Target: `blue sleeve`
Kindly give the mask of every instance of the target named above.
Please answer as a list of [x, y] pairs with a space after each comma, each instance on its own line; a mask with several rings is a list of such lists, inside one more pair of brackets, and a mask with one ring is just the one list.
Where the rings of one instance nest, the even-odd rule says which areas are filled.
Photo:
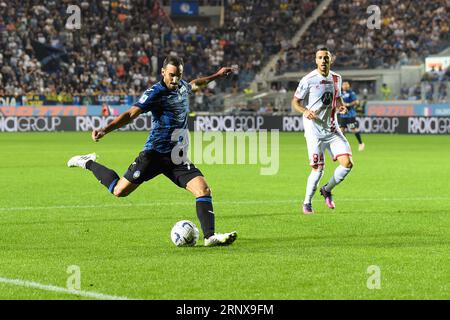
[[192, 85], [190, 84], [191, 83], [184, 80], [182, 80], [184, 86], [186, 86], [187, 90], [189, 95], [193, 95], [195, 93], [192, 90]]
[[152, 110], [157, 104], [157, 103], [160, 99], [159, 98], [159, 90], [156, 88], [152, 87], [144, 92], [137, 102], [133, 105], [139, 107], [143, 112], [147, 112]]
[[352, 91], [351, 94], [351, 102], [358, 100], [357, 99], [357, 97], [354, 91]]

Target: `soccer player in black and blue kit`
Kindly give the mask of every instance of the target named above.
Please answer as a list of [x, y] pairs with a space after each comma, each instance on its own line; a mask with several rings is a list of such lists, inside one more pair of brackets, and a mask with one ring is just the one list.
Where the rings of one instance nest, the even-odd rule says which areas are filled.
[[359, 131], [356, 127], [356, 111], [355, 107], [359, 104], [357, 97], [354, 91], [350, 89], [350, 85], [349, 82], [343, 82], [342, 87], [342, 97], [345, 105], [347, 109], [347, 113], [338, 113], [338, 122], [342, 132], [345, 133], [346, 129], [350, 129], [355, 135], [358, 141], [359, 145], [359, 151], [363, 151], [366, 145], [362, 141], [361, 135]]
[[152, 128], [143, 150], [130, 166], [124, 176], [120, 178], [116, 172], [97, 162], [95, 153], [72, 157], [66, 164], [70, 167], [80, 167], [91, 171], [98, 180], [114, 195], [118, 197], [123, 197], [127, 196], [143, 183], [162, 173], [177, 185], [190, 191], [196, 198], [196, 205], [197, 215], [201, 225], [205, 241], [205, 246], [229, 245], [235, 241], [237, 235], [235, 231], [228, 233], [215, 233], [215, 220], [212, 203], [211, 191], [205, 179], [199, 169], [186, 158], [185, 153], [189, 107], [189, 95], [203, 86], [218, 78], [226, 76], [232, 72], [232, 68], [222, 68], [215, 74], [193, 80], [189, 83], [182, 79], [184, 65], [181, 58], [174, 56], [168, 56], [164, 61], [161, 73], [162, 79], [144, 92], [138, 101], [127, 111], [120, 115], [104, 128], [92, 130], [92, 140], [97, 141], [110, 132], [126, 125], [142, 113], [152, 112]]

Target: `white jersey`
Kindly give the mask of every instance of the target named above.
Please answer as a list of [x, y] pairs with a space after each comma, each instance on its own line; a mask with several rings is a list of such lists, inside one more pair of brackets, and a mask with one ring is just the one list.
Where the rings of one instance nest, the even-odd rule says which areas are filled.
[[301, 100], [303, 100], [302, 105], [308, 109], [315, 112], [317, 119], [313, 120], [310, 120], [305, 117], [303, 117], [305, 136], [312, 135], [321, 138], [340, 131], [337, 121], [336, 101], [341, 95], [341, 90], [342, 80], [341, 76], [334, 72], [330, 71], [327, 77], [322, 76], [317, 69], [302, 78], [295, 93], [295, 97]]

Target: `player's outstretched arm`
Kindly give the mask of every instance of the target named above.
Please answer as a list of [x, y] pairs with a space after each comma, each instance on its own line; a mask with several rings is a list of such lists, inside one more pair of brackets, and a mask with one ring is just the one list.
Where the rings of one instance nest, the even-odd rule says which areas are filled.
[[192, 87], [192, 91], [196, 91], [205, 86], [210, 82], [222, 77], [227, 76], [232, 72], [236, 70], [236, 68], [232, 67], [222, 67], [221, 69], [214, 74], [206, 77], [203, 77], [192, 80], [190, 83]]
[[337, 108], [339, 113], [343, 114], [347, 113], [347, 108], [345, 102], [344, 102], [342, 97], [339, 97], [337, 100]]
[[133, 106], [128, 110], [123, 113], [113, 120], [113, 121], [103, 128], [93, 130], [91, 135], [93, 140], [96, 142], [108, 133], [122, 127], [123, 126], [129, 123], [134, 119], [139, 116], [142, 112], [142, 111], [139, 107]]
[[301, 100], [294, 96], [291, 102], [291, 104], [294, 110], [298, 112], [304, 114], [302, 115], [311, 120], [312, 120], [316, 118], [316, 115], [314, 111], [311, 111], [302, 105], [302, 100]]
[[355, 100], [350, 103], [344, 105], [347, 107], [357, 107], [360, 103], [360, 101], [359, 100]]

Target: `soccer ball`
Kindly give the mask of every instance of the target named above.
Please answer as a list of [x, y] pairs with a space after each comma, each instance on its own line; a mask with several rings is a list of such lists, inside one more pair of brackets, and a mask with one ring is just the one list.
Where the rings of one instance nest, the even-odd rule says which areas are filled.
[[171, 231], [171, 239], [174, 244], [179, 247], [184, 246], [194, 246], [199, 238], [199, 230], [193, 222], [187, 220], [183, 220], [177, 222], [173, 227]]

